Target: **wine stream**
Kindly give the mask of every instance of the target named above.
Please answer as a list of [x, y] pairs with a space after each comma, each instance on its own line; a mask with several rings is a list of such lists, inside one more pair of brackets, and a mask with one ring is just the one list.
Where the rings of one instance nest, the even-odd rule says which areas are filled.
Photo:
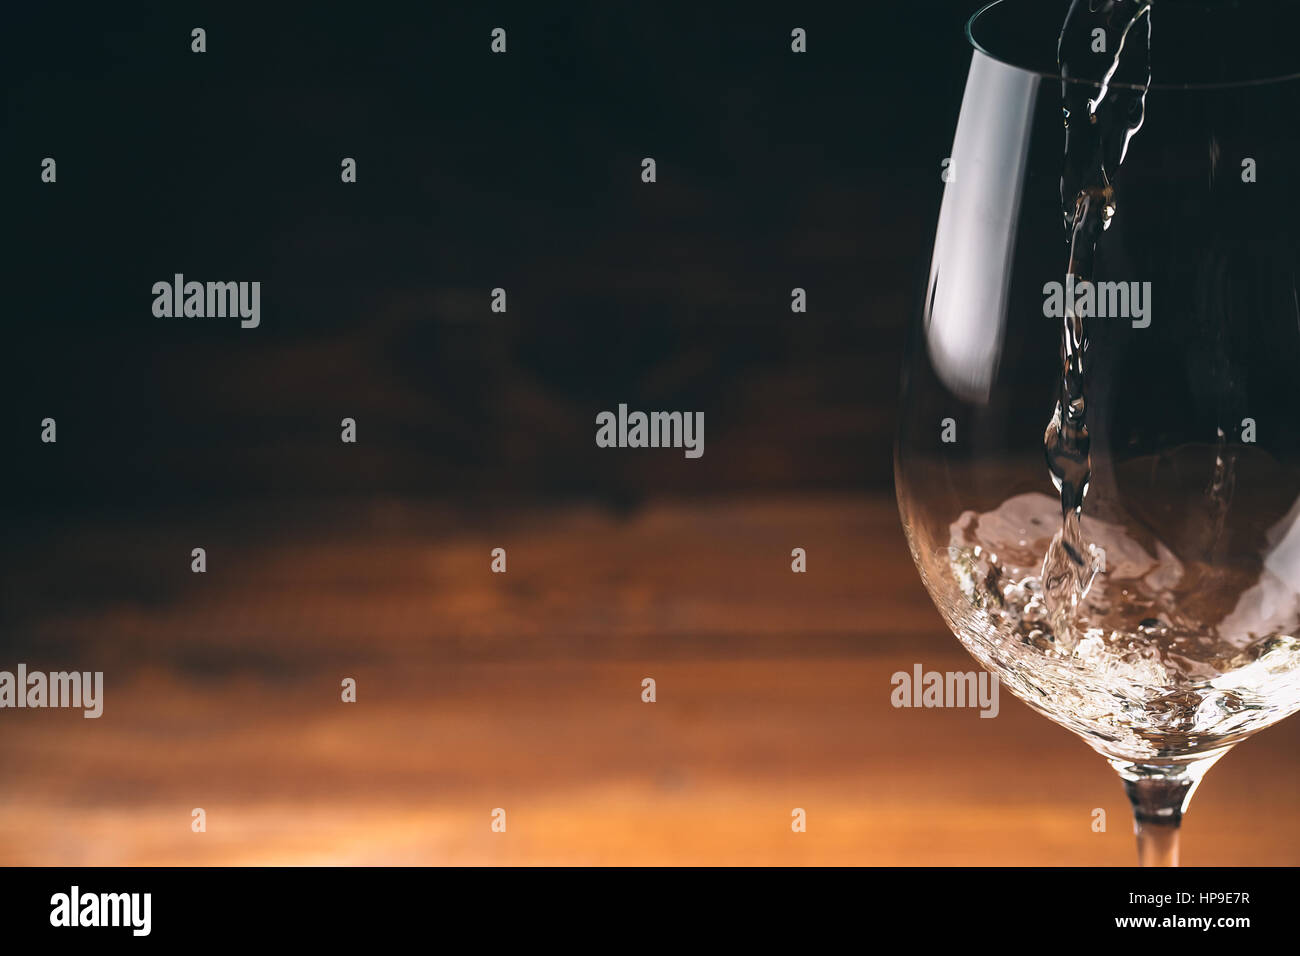
[[[1092, 280], [1097, 243], [1116, 213], [1115, 181], [1132, 137], [1141, 129], [1150, 79], [1151, 0], [1073, 0], [1058, 42], [1058, 64], [1061, 72], [1065, 149], [1061, 186], [1062, 207], [1070, 244], [1066, 289]], [[1055, 634], [1068, 641], [1072, 630], [1064, 623], [1085, 596], [1101, 566], [1098, 551], [1083, 540], [1080, 521], [1091, 473], [1085, 369], [1089, 339], [1088, 321], [1067, 297], [1061, 340], [1061, 377], [1057, 402], [1044, 436], [1044, 450], [1051, 477], [1061, 496], [1062, 529], [1049, 546], [1042, 569], [1045, 601]]]

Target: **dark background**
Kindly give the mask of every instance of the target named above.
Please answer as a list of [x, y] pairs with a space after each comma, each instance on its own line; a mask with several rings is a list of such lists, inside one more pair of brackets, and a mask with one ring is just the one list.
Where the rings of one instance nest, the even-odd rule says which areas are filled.
[[[921, 292], [969, 51], [961, 28], [974, 2], [892, 4], [570, 5], [550, 11], [535, 5], [266, 5], [237, 14], [223, 4], [130, 11], [24, 5], [6, 15], [3, 204], [9, 238], [3, 348], [5, 499], [22, 511], [119, 510], [255, 498], [388, 494], [456, 499], [597, 499], [624, 508], [656, 494], [888, 489], [901, 338]], [[613, 452], [594, 447], [595, 414], [625, 401], [633, 409], [705, 412], [705, 457], [692, 461], [673, 451]], [[244, 331], [234, 319], [154, 318], [151, 285], [181, 272], [189, 279], [262, 281], [262, 327]], [[59, 444], [40, 445], [40, 420], [57, 419]], [[341, 445], [339, 420], [358, 420], [358, 445]], [[490, 54], [490, 30], [508, 29], [508, 54]], [[808, 54], [790, 52], [792, 27], [808, 30]], [[42, 157], [58, 160], [58, 184], [40, 182]], [[358, 183], [340, 183], [342, 157], [358, 160]], [[490, 312], [490, 289], [507, 289], [509, 312]], [[792, 287], [807, 289], [808, 313], [790, 313]], [[206, 28], [208, 53], [190, 53], [192, 27]], [[657, 159], [658, 183], [640, 182], [642, 157]]]

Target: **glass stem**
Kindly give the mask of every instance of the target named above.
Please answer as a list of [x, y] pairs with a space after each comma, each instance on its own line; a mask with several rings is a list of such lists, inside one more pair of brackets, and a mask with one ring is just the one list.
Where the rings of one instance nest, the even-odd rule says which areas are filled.
[[1179, 865], [1179, 837], [1182, 817], [1197, 787], [1210, 768], [1227, 750], [1193, 760], [1170, 763], [1140, 763], [1112, 760], [1112, 764], [1123, 780], [1134, 813], [1134, 829], [1137, 841], [1139, 866], [1175, 867]]
[[1125, 780], [1125, 788], [1133, 808], [1139, 866], [1175, 867], [1179, 865], [1179, 844], [1181, 817], [1197, 784], [1184, 777], [1170, 777], [1152, 776]]

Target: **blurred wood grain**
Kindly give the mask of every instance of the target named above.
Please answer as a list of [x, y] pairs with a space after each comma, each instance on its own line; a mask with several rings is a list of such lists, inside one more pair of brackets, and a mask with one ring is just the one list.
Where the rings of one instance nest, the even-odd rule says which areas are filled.
[[[1128, 810], [1117, 778], [1085, 744], [1004, 694], [996, 720], [973, 711], [892, 709], [889, 676], [897, 670], [975, 668], [935, 613], [915, 574], [889, 497], [664, 502], [623, 515], [585, 506], [463, 511], [401, 500], [157, 516], [72, 530], [47, 532], [22, 544], [32, 559], [5, 581], [3, 663], [105, 671], [105, 714], [97, 721], [67, 711], [0, 711], [0, 864], [1038, 864], [1131, 865], [1134, 855]], [[1300, 864], [1300, 830], [1291, 814], [1300, 793], [1300, 723], [1290, 720], [1247, 741], [1210, 772], [1185, 823], [1184, 864]], [[208, 547], [208, 573], [189, 573], [190, 547]], [[508, 573], [489, 573], [491, 548], [507, 548]], [[808, 574], [790, 573], [791, 548], [807, 549]], [[339, 701], [343, 677], [358, 679], [358, 703]], [[207, 811], [207, 833], [191, 833], [191, 809]], [[642, 678], [657, 680], [657, 702], [641, 702]], [[807, 833], [791, 832], [792, 809], [807, 811]], [[507, 832], [491, 833], [491, 812], [506, 809]], [[1106, 832], [1092, 830], [1095, 808], [1106, 811]]]

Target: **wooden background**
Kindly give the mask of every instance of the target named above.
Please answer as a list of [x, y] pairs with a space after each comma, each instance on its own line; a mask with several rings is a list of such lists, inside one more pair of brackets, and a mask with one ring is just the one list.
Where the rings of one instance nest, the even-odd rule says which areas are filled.
[[[893, 710], [889, 675], [919, 662], [930, 670], [976, 666], [944, 628], [911, 567], [892, 500], [875, 496], [660, 503], [625, 515], [584, 507], [465, 514], [399, 502], [158, 517], [147, 540], [128, 522], [44, 536], [28, 550], [32, 571], [14, 583], [18, 659], [45, 670], [64, 666], [73, 647], [80, 665], [106, 671], [105, 714], [97, 721], [64, 711], [7, 711], [0, 739], [0, 862], [8, 864], [1131, 864], [1134, 853], [1125, 799], [1114, 773], [1083, 743], [1003, 693], [997, 719], [980, 719], [974, 710]], [[1300, 864], [1300, 834], [1290, 816], [1300, 792], [1300, 722], [1290, 720], [1246, 742], [1214, 768], [1194, 802], [1185, 829], [1184, 864]], [[101, 581], [99, 598], [62, 603], [40, 566], [58, 553], [73, 580]], [[206, 575], [188, 572], [188, 547], [201, 538], [209, 549]], [[489, 551], [507, 547], [508, 573], [489, 573]], [[807, 548], [808, 573], [790, 573], [789, 550]], [[342, 677], [358, 679], [358, 703], [339, 701]], [[659, 701], [641, 702], [641, 679], [655, 677]], [[190, 832], [192, 808], [207, 810], [207, 833]], [[792, 808], [807, 810], [808, 832], [791, 833]], [[490, 832], [495, 807], [507, 810], [507, 833]], [[1093, 808], [1106, 810], [1107, 832], [1092, 832]]]

